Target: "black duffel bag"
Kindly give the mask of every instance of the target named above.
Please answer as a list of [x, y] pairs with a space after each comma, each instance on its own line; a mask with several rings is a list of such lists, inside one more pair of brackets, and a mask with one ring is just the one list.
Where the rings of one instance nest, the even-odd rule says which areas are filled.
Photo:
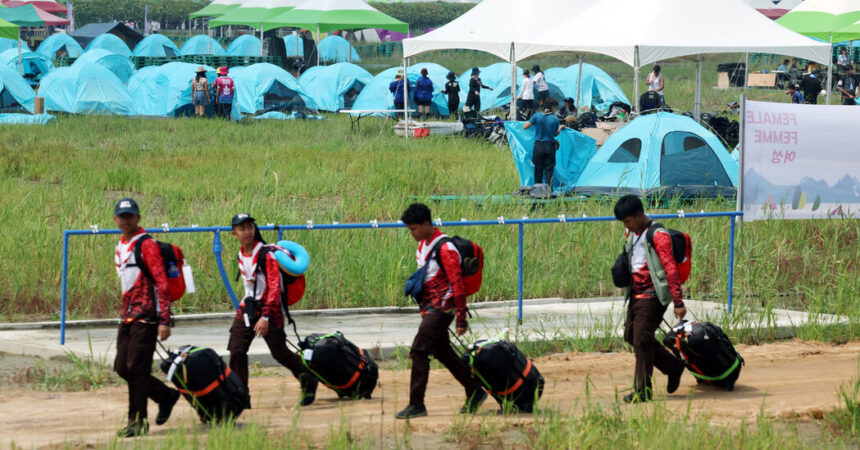
[[663, 339], [663, 344], [672, 349], [676, 356], [684, 360], [686, 365], [699, 384], [707, 384], [722, 387], [729, 391], [733, 390], [740, 373], [744, 360], [726, 335], [719, 326], [706, 322], [702, 323], [682, 321], [671, 329]]
[[468, 346], [464, 358], [471, 369], [472, 373], [490, 393], [504, 409], [506, 404], [515, 406], [518, 411], [531, 413], [537, 400], [542, 396], [544, 385], [544, 378], [530, 360], [512, 343], [502, 340], [480, 340]]
[[328, 334], [310, 334], [298, 345], [301, 349], [300, 356], [304, 365], [326, 386], [334, 391], [342, 398], [363, 398], [370, 399], [378, 381], [378, 366], [368, 353], [345, 338], [340, 331]]

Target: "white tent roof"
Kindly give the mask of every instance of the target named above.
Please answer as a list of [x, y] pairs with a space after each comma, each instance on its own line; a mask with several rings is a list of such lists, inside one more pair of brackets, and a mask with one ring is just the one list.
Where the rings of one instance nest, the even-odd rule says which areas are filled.
[[241, 3], [240, 8], [261, 8], [270, 9], [284, 7], [289, 7], [293, 8], [298, 6], [303, 3], [302, 0], [243, 0]]
[[558, 52], [586, 52], [608, 55], [635, 67], [635, 51], [638, 47], [640, 66], [663, 60], [684, 56], [710, 53], [763, 52], [786, 55], [827, 63], [830, 58], [830, 46], [798, 34], [772, 21], [739, 0], [652, 0], [645, 2], [638, 0], [601, 0], [573, 18], [558, 22], [556, 26], [537, 36], [522, 48], [518, 47], [518, 59], [540, 54]]
[[[467, 49], [483, 51], [494, 55], [506, 61], [510, 61], [511, 43], [515, 44], [517, 53], [519, 53], [519, 43], [529, 39], [533, 40], [538, 30], [544, 29], [553, 18], [574, 16], [591, 4], [593, 0], [531, 0], [524, 2], [520, 0], [484, 0], [469, 11], [442, 27], [423, 35], [403, 40], [404, 57], [409, 57], [429, 51], [451, 49]], [[600, 33], [607, 33], [605, 28]], [[523, 59], [517, 54], [516, 59]]]

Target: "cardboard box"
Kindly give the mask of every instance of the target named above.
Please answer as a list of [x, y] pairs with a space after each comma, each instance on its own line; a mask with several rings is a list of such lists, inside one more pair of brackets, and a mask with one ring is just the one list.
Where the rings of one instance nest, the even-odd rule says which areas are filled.
[[729, 76], [728, 72], [718, 72], [718, 82], [717, 87], [720, 89], [727, 89], [730, 87], [730, 83]]
[[777, 74], [773, 73], [750, 73], [748, 77], [748, 87], [775, 87]]

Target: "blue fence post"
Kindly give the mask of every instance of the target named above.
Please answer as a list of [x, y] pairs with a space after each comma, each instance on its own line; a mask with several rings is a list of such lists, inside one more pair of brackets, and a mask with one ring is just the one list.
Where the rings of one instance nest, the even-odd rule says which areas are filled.
[[239, 310], [239, 302], [233, 290], [222, 261], [222, 245], [219, 231], [213, 231], [213, 242], [212, 249], [221, 278], [227, 292], [235, 309]]
[[278, 239], [278, 241], [284, 240], [283, 239], [284, 230], [282, 228], [278, 227], [276, 227]]
[[524, 222], [520, 220], [518, 228], [518, 303], [518, 324], [522, 325], [523, 317], [523, 285], [524, 263], [523, 261], [524, 257]]
[[736, 222], [738, 218], [737, 216], [730, 216], [730, 241], [729, 258], [728, 281], [728, 312], [732, 314], [733, 294], [733, 285], [734, 265], [735, 243], [735, 232]]
[[61, 290], [61, 312], [60, 329], [61, 335], [60, 344], [64, 346], [65, 340], [66, 316], [67, 306], [67, 291], [68, 269], [68, 254], [69, 236], [67, 231], [63, 231], [63, 238], [62, 263]]

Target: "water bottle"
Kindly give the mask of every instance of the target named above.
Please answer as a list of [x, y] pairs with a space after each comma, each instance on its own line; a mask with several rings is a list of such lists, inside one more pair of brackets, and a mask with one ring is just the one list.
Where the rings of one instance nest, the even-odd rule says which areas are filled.
[[175, 263], [171, 262], [170, 261], [167, 271], [167, 277], [170, 278], [178, 278], [180, 275], [179, 269], [177, 267]]

